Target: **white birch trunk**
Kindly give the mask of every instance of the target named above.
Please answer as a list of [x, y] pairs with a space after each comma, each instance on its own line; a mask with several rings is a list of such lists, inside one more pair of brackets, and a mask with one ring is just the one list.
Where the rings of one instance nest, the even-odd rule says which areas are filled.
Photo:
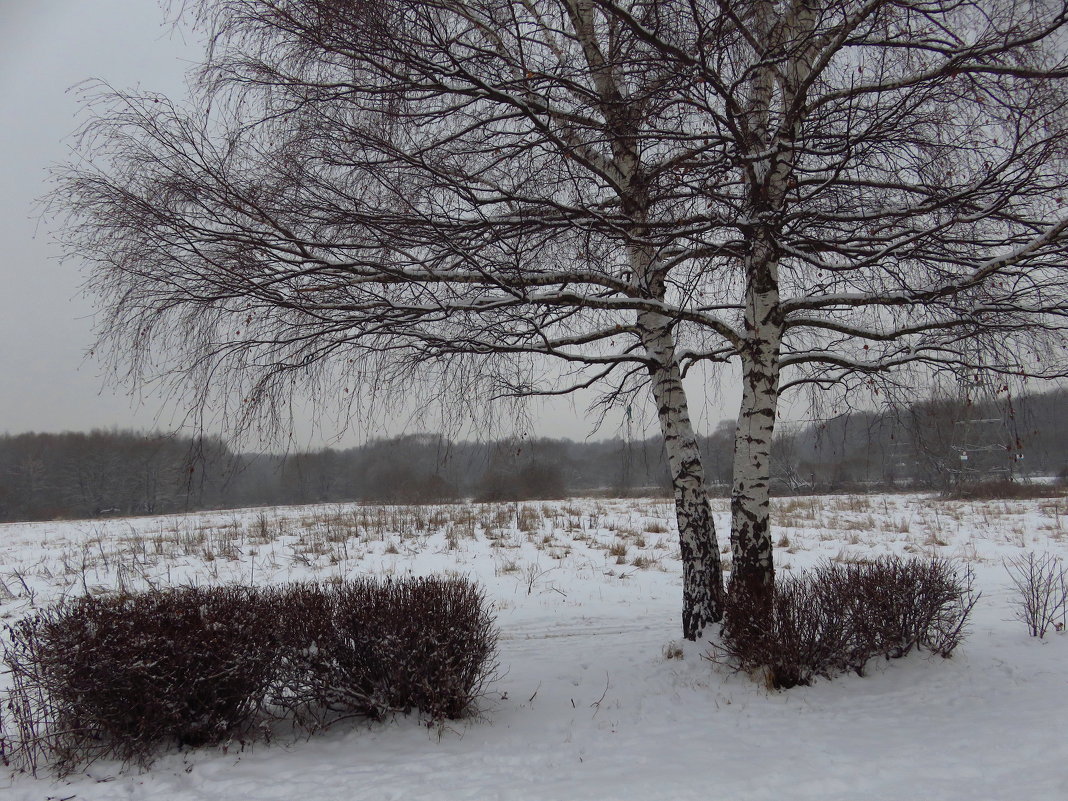
[[[677, 360], [671, 319], [659, 313], [640, 312], [637, 321], [649, 361], [652, 390], [671, 473], [683, 566], [683, 631], [685, 638], [696, 641], [708, 624], [722, 620], [723, 582], [720, 554], [704, 480], [704, 472]], [[580, 41], [611, 134], [612, 166], [618, 173], [621, 212], [631, 222], [628, 255], [637, 295], [663, 301], [665, 294], [665, 277], [652, 249], [645, 240], [649, 201], [647, 180], [643, 169], [633, 116], [641, 111], [626, 108], [625, 93], [598, 44], [594, 25], [595, 5], [591, 0], [568, 0], [567, 7], [576, 37]]]
[[[747, 234], [747, 252], [745, 257], [746, 293], [744, 321], [745, 335], [741, 354], [743, 394], [736, 430], [731, 503], [732, 589], [744, 592], [759, 605], [770, 599], [774, 573], [770, 519], [770, 480], [771, 448], [778, 398], [782, 325], [778, 284], [778, 254], [776, 239], [779, 213], [783, 207], [792, 158], [789, 142], [783, 140], [785, 129], [770, 125], [776, 85], [789, 93], [789, 87], [783, 87], [769, 66], [755, 66], [749, 79], [746, 120], [748, 145], [752, 153], [769, 154], [754, 161], [749, 169], [749, 217], [753, 222]], [[777, 19], [777, 8], [768, 0], [754, 4], [751, 24], [759, 41], [772, 42], [777, 23], [792, 28], [803, 21], [792, 7], [784, 20]], [[794, 64], [788, 64], [786, 71], [795, 81]]]
[[764, 597], [775, 581], [770, 518], [770, 482], [771, 448], [778, 398], [780, 329], [774, 320], [777, 309], [777, 289], [763, 292], [753, 292], [747, 312], [747, 323], [752, 322], [751, 335], [742, 358], [743, 380], [743, 397], [736, 430], [731, 506], [732, 586], [738, 581], [753, 598]]
[[722, 620], [723, 588], [722, 567], [714, 522], [709, 505], [700, 453], [689, 416], [686, 397], [676, 359], [669, 319], [660, 314], [644, 313], [638, 316], [647, 353], [656, 366], [651, 368], [652, 389], [671, 473], [683, 566], [683, 633], [688, 640], [697, 640], [707, 625]]

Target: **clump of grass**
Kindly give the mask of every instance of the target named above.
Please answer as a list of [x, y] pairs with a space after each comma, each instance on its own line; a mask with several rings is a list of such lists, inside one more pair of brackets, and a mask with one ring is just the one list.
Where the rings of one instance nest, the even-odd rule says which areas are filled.
[[532, 506], [523, 506], [518, 509], [516, 522], [518, 530], [527, 533], [531, 533], [539, 531], [543, 525], [543, 517], [542, 512], [539, 508]]
[[665, 660], [684, 660], [685, 652], [682, 645], [679, 642], [673, 641], [666, 644], [663, 648], [663, 656]]
[[520, 568], [518, 561], [511, 559], [506, 559], [500, 563], [497, 567], [498, 574], [507, 574], [519, 572]]

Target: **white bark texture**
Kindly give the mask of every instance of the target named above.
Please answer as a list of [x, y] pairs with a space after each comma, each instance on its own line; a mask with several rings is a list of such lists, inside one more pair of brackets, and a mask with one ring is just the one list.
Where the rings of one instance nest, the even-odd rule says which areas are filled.
[[642, 314], [639, 321], [644, 335], [647, 353], [658, 366], [651, 369], [652, 388], [672, 478], [683, 567], [683, 634], [689, 640], [700, 637], [706, 625], [722, 620], [723, 587], [722, 568], [714, 524], [708, 500], [703, 467], [696, 437], [689, 417], [685, 393], [676, 359], [668, 319], [656, 314]]
[[749, 344], [750, 350], [743, 358], [743, 396], [736, 432], [731, 504], [732, 520], [732, 583], [741, 582], [752, 592], [759, 594], [774, 583], [774, 574], [770, 512], [770, 482], [771, 448], [778, 397], [778, 366], [780, 333], [773, 319], [777, 306], [777, 292], [773, 288], [762, 292], [754, 292], [748, 316], [753, 316], [754, 334]]
[[[774, 583], [774, 572], [770, 518], [770, 476], [771, 448], [778, 398], [782, 329], [779, 290], [777, 236], [792, 160], [792, 131], [770, 125], [776, 77], [770, 66], [757, 66], [753, 69], [749, 86], [746, 125], [750, 152], [768, 155], [754, 159], [748, 173], [748, 204], [751, 219], [755, 221], [749, 233], [744, 260], [746, 283], [744, 317], [744, 342], [741, 352], [743, 395], [736, 431], [731, 506], [732, 584], [739, 584], [759, 599]], [[776, 12], [771, 2], [760, 2], [754, 6], [753, 27], [762, 41], [770, 39]], [[789, 102], [790, 79], [783, 84], [784, 104]], [[792, 76], [797, 70], [789, 69], [784, 72]]]

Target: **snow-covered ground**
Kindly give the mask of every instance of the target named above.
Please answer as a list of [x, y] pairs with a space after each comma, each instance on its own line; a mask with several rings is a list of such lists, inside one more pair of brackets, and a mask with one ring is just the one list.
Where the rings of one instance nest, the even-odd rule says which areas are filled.
[[[0, 615], [10, 620], [66, 594], [120, 587], [237, 582], [269, 583], [350, 575], [457, 572], [481, 581], [496, 609], [501, 633], [499, 674], [478, 718], [430, 729], [414, 717], [383, 725], [338, 727], [324, 736], [235, 750], [210, 749], [162, 756], [147, 773], [101, 762], [63, 781], [0, 776], [0, 798], [12, 801], [76, 799], [315, 801], [365, 799], [595, 799], [918, 800], [953, 799], [1068, 800], [1068, 634], [1054, 633], [1034, 640], [1014, 617], [1009, 579], [1001, 560], [1032, 550], [1068, 556], [1068, 503], [1064, 499], [1000, 502], [948, 502], [918, 495], [780, 499], [775, 514], [778, 568], [797, 571], [824, 559], [850, 560], [892, 553], [954, 557], [972, 564], [982, 596], [975, 609], [969, 638], [949, 661], [916, 653], [905, 659], [872, 665], [866, 677], [847, 676], [781, 692], [703, 659], [708, 643], [680, 643], [680, 567], [671, 504], [650, 499], [435, 507], [293, 507], [183, 516], [0, 526]], [[728, 510], [720, 501], [715, 514], [725, 542]]]

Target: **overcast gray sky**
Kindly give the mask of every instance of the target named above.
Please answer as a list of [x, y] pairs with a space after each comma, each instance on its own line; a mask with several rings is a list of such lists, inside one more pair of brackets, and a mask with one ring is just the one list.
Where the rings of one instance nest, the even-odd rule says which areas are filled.
[[125, 86], [137, 84], [169, 91], [181, 89], [183, 73], [198, 50], [174, 36], [159, 7], [150, 0], [0, 0], [0, 209], [0, 270], [3, 274], [0, 297], [0, 432], [79, 430], [95, 427], [155, 427], [159, 404], [136, 406], [123, 392], [103, 388], [98, 365], [84, 359], [92, 340], [91, 308], [79, 295], [80, 277], [74, 264], [60, 264], [35, 204], [47, 188], [47, 167], [68, 157], [71, 134], [77, 126], [78, 97], [71, 87], [93, 76]]
[[[156, 398], [133, 399], [122, 389], [106, 385], [99, 364], [85, 356], [92, 344], [92, 308], [79, 294], [81, 280], [76, 263], [59, 263], [46, 221], [40, 221], [35, 203], [47, 189], [48, 166], [69, 158], [71, 138], [79, 123], [77, 84], [96, 77], [120, 88], [142, 87], [172, 95], [184, 92], [183, 75], [202, 53], [201, 45], [189, 31], [176, 30], [154, 0], [0, 0], [0, 228], [2, 285], [0, 291], [0, 432], [83, 430], [102, 427], [173, 429], [177, 416]], [[582, 419], [583, 401], [576, 409], [562, 402], [535, 411], [535, 430], [539, 435], [584, 438], [591, 425]], [[700, 428], [711, 428], [723, 414], [714, 398], [692, 397], [693, 411]], [[296, 444], [316, 446], [331, 434], [330, 425], [318, 435], [302, 424]], [[348, 434], [342, 442], [348, 445], [375, 431], [364, 429]], [[603, 427], [598, 436], [619, 434], [618, 420]]]

